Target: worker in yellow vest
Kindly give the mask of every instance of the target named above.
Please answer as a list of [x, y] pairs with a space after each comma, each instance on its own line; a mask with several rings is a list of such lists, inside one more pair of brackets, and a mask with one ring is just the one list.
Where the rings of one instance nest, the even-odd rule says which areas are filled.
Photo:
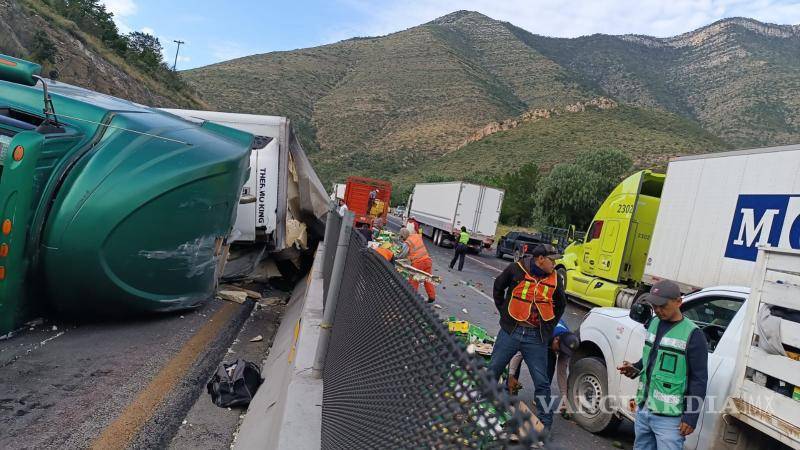
[[457, 234], [458, 241], [455, 246], [454, 255], [449, 265], [450, 269], [453, 269], [457, 260], [458, 260], [458, 271], [462, 271], [463, 269], [465, 257], [468, 247], [470, 236], [465, 226], [461, 226], [460, 233]]
[[[406, 228], [400, 229], [400, 237], [403, 244], [403, 248], [397, 258], [407, 258], [413, 267], [432, 275], [432, 261], [423, 242], [421, 234], [412, 233]], [[427, 294], [429, 303], [434, 302], [436, 296], [434, 284], [426, 280], [424, 283], [424, 287]], [[415, 292], [418, 290], [419, 282], [409, 277], [409, 283]]]
[[489, 366], [490, 370], [498, 380], [516, 352], [521, 352], [534, 383], [534, 393], [537, 418], [545, 425], [545, 430], [540, 439], [546, 442], [553, 419], [551, 407], [550, 378], [548, 374], [548, 347], [556, 325], [559, 321], [566, 307], [566, 298], [563, 282], [555, 270], [555, 260], [562, 258], [556, 248], [548, 244], [538, 244], [531, 254], [510, 265], [494, 280], [493, 299], [500, 315], [500, 330], [495, 341]]

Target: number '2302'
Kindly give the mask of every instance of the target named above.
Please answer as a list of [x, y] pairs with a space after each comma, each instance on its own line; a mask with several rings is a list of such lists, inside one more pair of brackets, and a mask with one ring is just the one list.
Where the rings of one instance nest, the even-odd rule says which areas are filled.
[[617, 213], [620, 214], [632, 214], [634, 209], [633, 205], [629, 204], [619, 204], [618, 207]]

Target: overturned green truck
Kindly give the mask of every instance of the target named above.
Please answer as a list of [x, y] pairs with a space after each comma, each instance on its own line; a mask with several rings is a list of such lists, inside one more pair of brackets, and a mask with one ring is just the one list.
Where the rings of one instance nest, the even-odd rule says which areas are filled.
[[220, 249], [232, 230], [242, 187], [248, 176], [253, 135], [210, 122], [192, 123], [169, 113], [55, 81], [38, 78], [39, 65], [0, 54], [0, 335], [13, 330], [43, 307], [79, 315], [90, 313], [117, 314], [185, 309], [210, 297], [216, 284]]

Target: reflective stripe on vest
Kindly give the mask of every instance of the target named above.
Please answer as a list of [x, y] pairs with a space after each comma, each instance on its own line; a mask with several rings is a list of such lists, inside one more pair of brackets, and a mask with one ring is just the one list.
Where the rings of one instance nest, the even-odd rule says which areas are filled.
[[552, 298], [557, 284], [557, 273], [553, 272], [549, 276], [542, 278], [538, 278], [529, 274], [522, 265], [520, 261], [517, 263], [524, 272], [524, 279], [518, 283], [516, 287], [512, 290], [512, 294], [507, 307], [510, 316], [519, 322], [523, 322], [527, 321], [531, 318], [533, 305], [536, 305], [536, 309], [540, 318], [545, 321], [553, 320], [555, 316]]
[[684, 398], [688, 384], [688, 370], [685, 353], [688, 342], [696, 326], [691, 320], [685, 318], [667, 331], [658, 344], [654, 361], [651, 369], [652, 373], [648, 373], [649, 362], [660, 320], [655, 316], [649, 325], [647, 338], [643, 349], [642, 362], [644, 366], [639, 383], [637, 395], [637, 405], [645, 401], [648, 409], [655, 413], [670, 416], [680, 416], [683, 412]]
[[422, 240], [422, 235], [418, 234], [411, 234], [405, 241], [409, 248], [408, 256], [407, 256], [411, 263], [426, 258], [430, 258]]

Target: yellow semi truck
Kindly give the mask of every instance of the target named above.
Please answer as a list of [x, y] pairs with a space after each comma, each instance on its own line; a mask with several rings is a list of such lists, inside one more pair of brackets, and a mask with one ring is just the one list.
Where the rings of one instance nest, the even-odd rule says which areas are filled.
[[613, 190], [598, 210], [583, 241], [575, 241], [565, 249], [563, 258], [557, 262], [557, 269], [565, 280], [567, 293], [574, 298], [600, 306], [614, 306], [629, 307], [640, 288], [651, 238], [656, 221], [665, 175], [645, 170], [635, 173], [624, 180]]
[[706, 287], [724, 285], [745, 286], [750, 283], [759, 246], [800, 249], [800, 145], [784, 146], [688, 156], [670, 160], [666, 176], [645, 170], [633, 174], [619, 184], [599, 208], [583, 241], [570, 244], [556, 267], [565, 279], [567, 292], [571, 297], [596, 305], [629, 308], [635, 298], [660, 279], [669, 279], [678, 283], [683, 293], [698, 291]]

